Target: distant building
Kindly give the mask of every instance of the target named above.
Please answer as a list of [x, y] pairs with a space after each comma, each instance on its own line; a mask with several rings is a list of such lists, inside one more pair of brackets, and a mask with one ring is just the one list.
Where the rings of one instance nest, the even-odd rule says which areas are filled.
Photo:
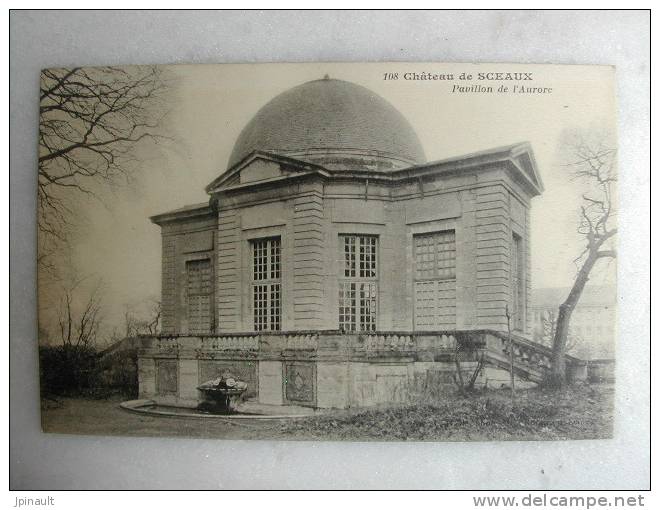
[[[569, 335], [575, 345], [571, 353], [581, 359], [612, 359], [615, 355], [616, 321], [616, 289], [612, 286], [586, 286], [572, 315], [570, 323]], [[548, 324], [556, 317], [559, 305], [565, 300], [571, 288], [565, 288], [542, 288], [532, 289], [530, 310], [533, 323], [533, 338], [539, 342], [548, 341]]]

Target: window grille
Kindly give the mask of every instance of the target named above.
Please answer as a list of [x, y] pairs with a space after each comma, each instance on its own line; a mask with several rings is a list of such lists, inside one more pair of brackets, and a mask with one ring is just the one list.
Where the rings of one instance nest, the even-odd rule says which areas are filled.
[[436, 330], [453, 329], [456, 325], [456, 243], [454, 230], [436, 232], [415, 235], [413, 244], [415, 267], [414, 265], [415, 321], [415, 330]]
[[255, 331], [276, 330], [281, 330], [281, 243], [280, 238], [271, 238], [267, 239], [260, 239], [252, 241], [253, 264], [253, 322]]
[[192, 260], [186, 262], [187, 289], [187, 302], [188, 326], [191, 333], [209, 333], [213, 328], [212, 298], [213, 292], [211, 259], [202, 259], [200, 260]]
[[455, 232], [453, 230], [420, 235], [415, 236], [415, 259], [416, 265], [415, 270], [416, 280], [423, 280], [427, 279], [442, 280], [455, 279], [456, 275], [456, 255]]
[[339, 326], [342, 331], [375, 331], [377, 323], [377, 309], [378, 295], [377, 236], [355, 235], [340, 235], [340, 242], [341, 257], [343, 268], [340, 272], [339, 291]]

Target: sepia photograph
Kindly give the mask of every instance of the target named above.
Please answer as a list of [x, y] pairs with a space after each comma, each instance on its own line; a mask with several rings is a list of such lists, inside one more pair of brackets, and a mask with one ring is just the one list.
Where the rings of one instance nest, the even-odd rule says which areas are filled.
[[617, 323], [617, 155], [615, 70], [613, 66], [386, 62], [75, 67], [43, 69], [39, 90], [38, 214], [38, 335], [42, 430], [46, 433], [248, 439], [372, 441], [528, 441], [605, 439], [613, 437]]

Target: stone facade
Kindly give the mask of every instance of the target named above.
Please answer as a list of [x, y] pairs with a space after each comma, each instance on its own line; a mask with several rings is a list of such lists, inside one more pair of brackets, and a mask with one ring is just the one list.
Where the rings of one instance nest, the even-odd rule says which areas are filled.
[[475, 166], [463, 175], [434, 174], [432, 165], [423, 168], [423, 177], [369, 175], [364, 177], [311, 173], [245, 183], [216, 191], [210, 204], [153, 218], [162, 226], [163, 252], [163, 333], [201, 332], [190, 329], [186, 287], [186, 263], [207, 258], [211, 261], [215, 285], [210, 307], [212, 318], [207, 333], [253, 332], [252, 265], [251, 241], [278, 237], [281, 241], [281, 330], [339, 330], [337, 296], [343, 262], [340, 243], [342, 235], [365, 235], [377, 238], [377, 331], [413, 331], [417, 329], [415, 322], [415, 266], [414, 239], [419, 235], [451, 231], [455, 237], [455, 287], [450, 297], [454, 316], [446, 329], [506, 329], [506, 305], [511, 306], [512, 274], [510, 255], [513, 239], [518, 238], [522, 248], [524, 289], [520, 309], [522, 320], [514, 322], [514, 330], [529, 334], [528, 300], [530, 284], [529, 273], [529, 203], [531, 193], [515, 183], [516, 173], [522, 173], [504, 152], [500, 161]]
[[[531, 333], [530, 296], [529, 201], [543, 190], [529, 145], [521, 144], [437, 162], [402, 164], [421, 151], [415, 146], [400, 157], [377, 151], [372, 145], [368, 151], [310, 149], [310, 158], [256, 149], [242, 157], [232, 155], [233, 165], [207, 187], [209, 202], [152, 217], [162, 230], [162, 337], [145, 341], [140, 357], [140, 389], [142, 397], [194, 406], [197, 385], [223, 369], [230, 369], [248, 382], [251, 396], [264, 403], [335, 407], [405, 401], [413, 390], [415, 380], [426, 380], [429, 371], [452, 370], [447, 354], [456, 344], [424, 351], [423, 334], [434, 334], [436, 344], [452, 332], [483, 331], [503, 332], [507, 329], [506, 311], [512, 312], [512, 329], [522, 338]], [[391, 342], [374, 356], [365, 343]], [[500, 380], [495, 366], [483, 371], [482, 377]], [[252, 147], [258, 137], [252, 134], [240, 143]], [[276, 124], [266, 111], [267, 123]]]

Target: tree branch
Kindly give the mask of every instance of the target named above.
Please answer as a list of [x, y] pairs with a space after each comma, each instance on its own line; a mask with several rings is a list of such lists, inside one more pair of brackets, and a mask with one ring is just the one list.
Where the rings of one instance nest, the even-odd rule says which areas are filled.
[[162, 136], [158, 131], [164, 105], [164, 96], [167, 86], [160, 69], [154, 66], [124, 68], [105, 67], [95, 68], [47, 69], [42, 72], [40, 98], [39, 168], [38, 191], [40, 244], [45, 236], [64, 242], [68, 235], [67, 227], [74, 217], [73, 210], [66, 204], [72, 204], [77, 193], [92, 196], [105, 185], [114, 186], [136, 171], [137, 148], [149, 140], [157, 141]]

